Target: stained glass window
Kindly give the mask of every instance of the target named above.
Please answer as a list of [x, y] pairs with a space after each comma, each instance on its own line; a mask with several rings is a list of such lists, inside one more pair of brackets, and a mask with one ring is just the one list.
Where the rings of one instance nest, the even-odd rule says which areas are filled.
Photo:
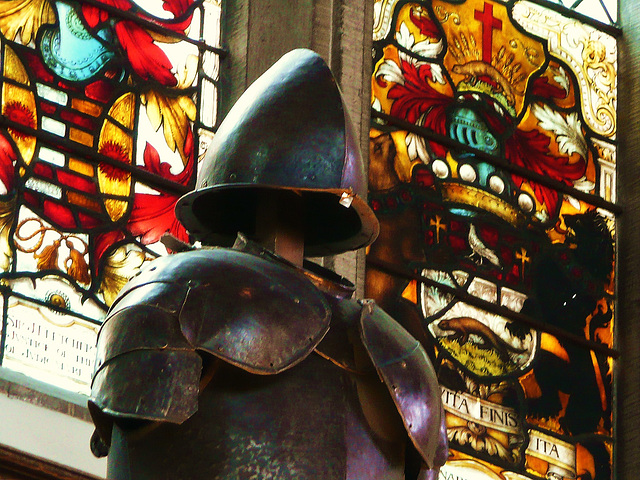
[[2, 315], [0, 349], [2, 366], [74, 391], [87, 392], [93, 368], [95, 337], [105, 313], [120, 288], [148, 261], [168, 251], [160, 241], [164, 232], [187, 241], [186, 231], [177, 223], [172, 209], [178, 197], [193, 187], [198, 160], [216, 129], [221, 0], [62, 0], [10, 0], [0, 3], [0, 62], [2, 106], [0, 121], [0, 279]]
[[614, 269], [616, 201], [616, 38], [579, 14], [587, 4], [615, 19], [614, 2], [565, 2], [474, 0], [375, 0], [370, 157], [370, 202], [381, 222], [381, 235], [368, 252], [366, 292], [424, 342], [436, 366], [441, 385], [451, 452], [440, 478], [484, 480], [613, 478], [612, 371], [617, 352], [613, 344], [615, 297]]

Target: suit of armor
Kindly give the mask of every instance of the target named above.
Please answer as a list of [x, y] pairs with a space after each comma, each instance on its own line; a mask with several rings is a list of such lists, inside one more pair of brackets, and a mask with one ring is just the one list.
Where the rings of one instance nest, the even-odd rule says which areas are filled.
[[[437, 378], [425, 351], [415, 339], [371, 301], [352, 300], [353, 286], [332, 272], [310, 263], [295, 264], [266, 248], [262, 227], [257, 226], [252, 236], [262, 241], [256, 244], [240, 234], [232, 248], [203, 248], [160, 258], [129, 282], [113, 305], [98, 337], [98, 357], [89, 406], [101, 440], [109, 446], [108, 478], [121, 480], [170, 479], [251, 479], [312, 480], [435, 478], [447, 455], [446, 429]], [[252, 199], [241, 211], [261, 211], [253, 195], [257, 183], [260, 198], [278, 197], [278, 211], [286, 210], [287, 202], [304, 204], [304, 212], [318, 212], [326, 201], [337, 218], [343, 215], [348, 235], [327, 234], [306, 221], [297, 224], [304, 231], [304, 252], [337, 251], [364, 246], [375, 239], [377, 225], [351, 185], [358, 185], [348, 175], [363, 176], [360, 157], [352, 153], [341, 98], [325, 63], [310, 51], [294, 51], [275, 64], [258, 90], [248, 90], [244, 104], [255, 102], [250, 115], [228, 114], [234, 128], [220, 128], [198, 189], [181, 200], [176, 211], [191, 233], [203, 239], [227, 237], [230, 226], [216, 227], [222, 218], [211, 198], [213, 192], [225, 203], [231, 190], [244, 192], [232, 200]], [[338, 92], [339, 105], [336, 128], [341, 131], [342, 145], [325, 129], [322, 142], [312, 141], [313, 155], [325, 160], [337, 151], [339, 184], [319, 190], [298, 185], [274, 187], [274, 181], [255, 180], [249, 189], [242, 179], [233, 184], [242, 171], [257, 172], [253, 166], [231, 167], [234, 177], [216, 163], [224, 150], [226, 165], [239, 154], [233, 148], [264, 151], [264, 146], [249, 145], [256, 135], [245, 135], [244, 118], [254, 128], [265, 113], [255, 106], [267, 92], [282, 90], [291, 95], [294, 86], [317, 90], [319, 76], [329, 93]], [[332, 126], [312, 107], [307, 118], [298, 111], [296, 121], [306, 126], [305, 118]], [[284, 111], [271, 94], [264, 108]], [[281, 153], [265, 156], [286, 164], [288, 158]], [[275, 230], [291, 235], [291, 224]], [[252, 225], [241, 218], [234, 229]], [[296, 163], [304, 148], [295, 148]], [[286, 86], [272, 80], [286, 78]], [[357, 229], [347, 226], [355, 218]]]

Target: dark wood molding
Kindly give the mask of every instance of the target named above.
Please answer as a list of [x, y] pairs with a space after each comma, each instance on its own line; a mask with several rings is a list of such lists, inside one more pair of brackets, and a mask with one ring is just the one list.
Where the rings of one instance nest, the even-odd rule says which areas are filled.
[[18, 450], [5, 446], [0, 445], [0, 478], [4, 480], [100, 480], [100, 478], [45, 459], [39, 458]]

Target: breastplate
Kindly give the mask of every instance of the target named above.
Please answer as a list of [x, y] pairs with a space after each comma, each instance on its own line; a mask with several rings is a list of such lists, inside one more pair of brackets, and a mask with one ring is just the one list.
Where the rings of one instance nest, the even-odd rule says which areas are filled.
[[446, 460], [446, 442], [439, 388], [432, 368], [421, 346], [373, 303], [360, 303], [348, 298], [349, 289], [331, 287], [332, 282], [267, 257], [225, 249], [183, 253], [158, 260], [122, 290], [120, 299], [115, 302], [99, 335], [97, 368], [89, 407], [101, 437], [110, 445], [108, 478], [121, 480], [168, 479], [318, 479], [405, 478], [405, 450], [416, 451], [427, 466], [435, 468]]

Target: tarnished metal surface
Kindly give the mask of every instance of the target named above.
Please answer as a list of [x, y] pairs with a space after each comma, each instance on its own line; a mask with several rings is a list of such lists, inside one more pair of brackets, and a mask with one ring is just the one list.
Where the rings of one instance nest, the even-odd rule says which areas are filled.
[[[446, 441], [439, 390], [430, 363], [419, 344], [374, 304], [351, 301], [349, 286], [326, 279], [320, 267], [306, 273], [248, 244], [251, 254], [217, 249], [187, 252], [156, 263], [160, 267], [142, 273], [117, 303], [100, 333], [99, 346], [102, 364], [95, 375], [90, 410], [103, 440], [110, 445], [108, 479], [160, 479], [168, 471], [172, 478], [235, 480], [241, 478], [292, 480], [363, 478], [405, 479], [404, 454], [407, 444], [414, 445], [427, 465], [436, 469], [446, 456]], [[208, 386], [201, 393], [202, 355], [220, 359]], [[160, 421], [152, 427], [133, 428], [130, 420]], [[167, 286], [174, 284], [183, 304], [167, 293]], [[186, 296], [181, 294], [180, 283], [188, 285]], [[434, 470], [421, 473], [432, 479]]]
[[330, 329], [315, 350], [318, 354], [342, 368], [348, 371], [356, 373], [370, 373], [374, 371], [372, 366], [368, 368], [356, 364], [355, 354], [353, 344], [354, 341], [359, 341], [359, 323], [362, 306], [356, 300], [341, 300], [327, 295], [326, 297], [331, 307], [332, 313]]
[[176, 313], [170, 313], [160, 308], [142, 304], [137, 304], [124, 309], [120, 309], [114, 314], [110, 314], [100, 330], [97, 342], [96, 373], [115, 357], [136, 350], [161, 350], [165, 349], [194, 351], [195, 347], [186, 340], [180, 328]]
[[250, 374], [232, 366], [223, 364], [213, 380], [200, 396], [198, 412], [181, 425], [163, 424], [148, 432], [116, 427], [108, 462], [108, 478], [122, 480], [186, 479], [191, 480], [321, 480], [370, 479], [405, 480], [402, 458], [405, 444], [380, 441], [362, 421], [362, 415], [351, 377], [348, 373], [316, 355], [311, 355], [294, 368], [278, 375], [262, 376]]
[[117, 418], [127, 418], [153, 420], [159, 420], [176, 423], [182, 423], [196, 412], [198, 405], [198, 387], [202, 366], [201, 357], [193, 351], [153, 350], [137, 350], [119, 356], [96, 373], [92, 383], [92, 396], [90, 402], [105, 415]]
[[330, 320], [330, 311], [321, 293], [301, 274], [294, 269], [254, 255], [238, 252], [233, 255], [228, 255], [220, 250], [212, 250], [201, 255], [202, 262], [209, 264], [211, 269], [203, 273], [190, 289], [180, 314], [180, 324], [185, 337], [197, 348], [253, 373], [274, 374], [291, 367], [307, 356], [316, 346], [327, 332]]
[[361, 320], [362, 330], [362, 340], [381, 378], [387, 386], [402, 418], [406, 429], [413, 443], [430, 469], [437, 468], [444, 450], [446, 456], [446, 435], [443, 439], [441, 433], [444, 420], [440, 389], [434, 369], [421, 345], [398, 324], [372, 301], [364, 303]]
[[204, 243], [231, 245], [238, 230], [251, 234], [260, 189], [271, 188], [297, 190], [305, 199], [306, 218], [305, 251], [307, 256], [318, 256], [364, 247], [374, 240], [378, 232], [378, 222], [366, 202], [366, 180], [363, 160], [353, 136], [339, 89], [331, 72], [320, 56], [310, 50], [298, 49], [284, 56], [249, 88], [236, 103], [218, 129], [199, 171], [196, 190], [180, 199], [176, 207], [176, 215], [194, 237]]
[[[109, 311], [109, 316], [112, 316], [120, 310], [132, 306], [146, 305], [158, 307], [170, 313], [174, 314], [178, 312], [182, 306], [188, 290], [188, 284], [183, 282], [181, 283], [159, 281], [153, 278], [149, 279], [146, 275], [141, 279], [145, 279], [150, 283], [142, 284], [137, 279], [130, 284], [125, 285], [125, 289], [120, 292], [116, 302], [112, 305]], [[152, 262], [148, 267], [153, 268], [155, 262]]]
[[[353, 286], [318, 268], [308, 273], [242, 239], [234, 246], [247, 252], [217, 248], [180, 253], [154, 261], [126, 286], [112, 308], [100, 335], [99, 367], [94, 378], [90, 409], [103, 439], [109, 444], [108, 479], [119, 480], [183, 479], [196, 480], [286, 480], [405, 479], [405, 451], [422, 458], [429, 467], [437, 468], [446, 452], [441, 399], [432, 367], [419, 343], [374, 304], [351, 301]], [[305, 222], [282, 222], [291, 232], [292, 263], [301, 260], [302, 236], [298, 229], [304, 229], [304, 248], [307, 255], [334, 253], [366, 246], [377, 236], [378, 223], [363, 198], [365, 183], [363, 161], [353, 142], [341, 95], [326, 64], [313, 52], [301, 49], [286, 56], [249, 89], [217, 131], [199, 175], [197, 189], [180, 200], [175, 211], [190, 233], [203, 242], [232, 241], [238, 231], [252, 234], [263, 193], [275, 188], [304, 203]], [[412, 464], [412, 477], [420, 468]]]

